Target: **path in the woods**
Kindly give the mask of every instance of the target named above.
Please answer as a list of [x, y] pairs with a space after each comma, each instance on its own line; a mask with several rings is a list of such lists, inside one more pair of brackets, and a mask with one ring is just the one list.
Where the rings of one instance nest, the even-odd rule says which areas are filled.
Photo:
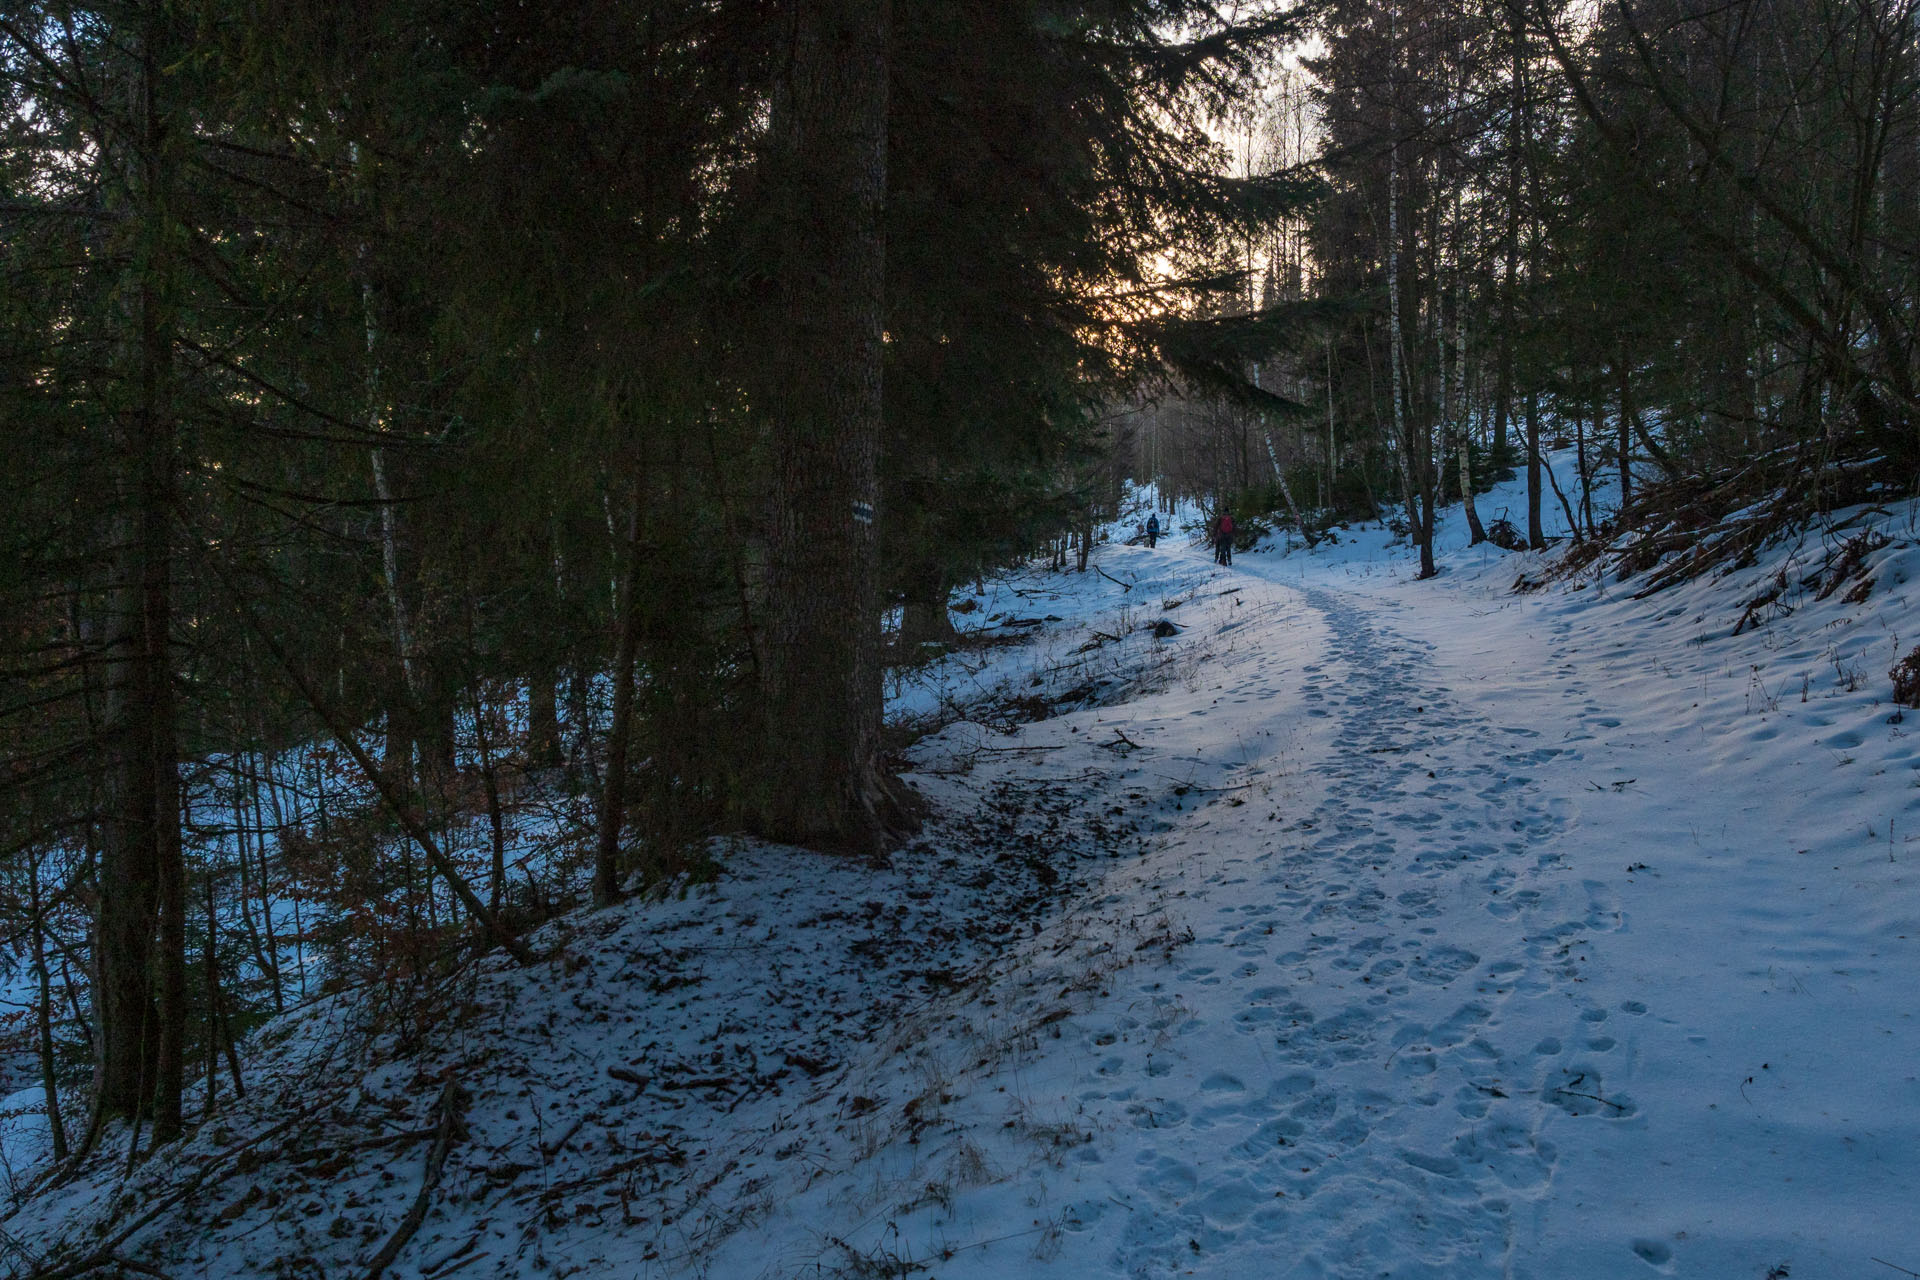
[[[1733, 631], [1755, 584], [1707, 579], [1644, 602], [1599, 577], [1515, 596], [1514, 576], [1542, 562], [1459, 547], [1438, 582], [1412, 582], [1403, 555], [1356, 539], [1331, 556], [1250, 555], [1216, 570], [1190, 545], [1103, 548], [1102, 604], [1083, 603], [1033, 667], [1038, 688], [1057, 661], [1107, 653], [1083, 635], [1128, 635], [1140, 612], [1179, 621], [1148, 691], [1028, 724], [991, 764], [999, 782], [1071, 778], [1092, 808], [1148, 838], [1061, 902], [1062, 919], [1130, 918], [1177, 945], [1134, 950], [1122, 966], [1078, 978], [1039, 934], [972, 1000], [1018, 1031], [998, 1049], [928, 1037], [949, 1125], [802, 1197], [719, 1261], [782, 1277], [852, 1247], [953, 1280], [1195, 1276], [1578, 1280], [1864, 1274], [1879, 1261], [1920, 1272], [1920, 1232], [1901, 1191], [1920, 1176], [1920, 1042], [1906, 978], [1920, 932], [1920, 887], [1903, 832], [1920, 831], [1919, 750], [1860, 671], [1883, 662], [1887, 636], [1920, 631], [1902, 583], [1920, 576], [1920, 545], [1866, 566], [1880, 586], [1864, 608], [1808, 595], [1767, 632]], [[1751, 571], [1761, 584], [1805, 577], [1809, 552], [1787, 547]], [[880, 1062], [865, 1096], [899, 1094]], [[949, 1176], [974, 1151], [979, 1179]]]
[[[1573, 751], [1535, 729], [1500, 723], [1454, 690], [1456, 678], [1430, 646], [1400, 633], [1360, 595], [1318, 587], [1261, 590], [1257, 571], [1224, 574], [1219, 582], [1245, 578], [1251, 606], [1312, 611], [1326, 646], [1298, 667], [1296, 689], [1271, 688], [1272, 654], [1223, 665], [1244, 683], [1220, 685], [1220, 701], [1231, 708], [1275, 698], [1306, 718], [1304, 764], [1286, 813], [1253, 804], [1186, 811], [1167, 841], [1190, 852], [1183, 912], [1196, 935], [1171, 972], [1138, 973], [1139, 997], [1179, 990], [1189, 1010], [1164, 1043], [1125, 1050], [1098, 1042], [1110, 1030], [1096, 1020], [1080, 1096], [1121, 1104], [1144, 1139], [1117, 1187], [1128, 1211], [1112, 1258], [1121, 1274], [1272, 1275], [1279, 1249], [1288, 1275], [1500, 1275], [1509, 1270], [1517, 1226], [1549, 1192], [1560, 1146], [1583, 1127], [1638, 1123], [1621, 1027], [1647, 1014], [1643, 1004], [1585, 999], [1581, 970], [1590, 938], [1620, 928], [1621, 910], [1604, 884], [1567, 875], [1554, 844], [1572, 808], [1532, 780], [1537, 768]], [[1261, 781], [1268, 767], [1257, 759], [1223, 776], [1222, 788]]]

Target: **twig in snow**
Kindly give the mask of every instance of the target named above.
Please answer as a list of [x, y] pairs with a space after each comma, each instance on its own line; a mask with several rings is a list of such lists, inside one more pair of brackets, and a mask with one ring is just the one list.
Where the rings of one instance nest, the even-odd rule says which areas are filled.
[[110, 1260], [112, 1265], [124, 1271], [158, 1278], [158, 1280], [171, 1280], [169, 1274], [152, 1265], [133, 1259], [116, 1256]]
[[1257, 781], [1222, 787], [1211, 787], [1188, 782], [1171, 775], [1159, 774], [1163, 778], [1180, 783], [1191, 791], [1207, 793], [1224, 793], [1247, 789], [1259, 784]]
[[593, 1173], [530, 1192], [525, 1198], [535, 1199], [547, 1204], [555, 1203], [579, 1189], [612, 1181], [632, 1170], [662, 1164], [680, 1166], [685, 1164], [685, 1152], [655, 1137], [665, 1150], [658, 1152], [651, 1152], [598, 1167]]
[[1552, 1092], [1562, 1095], [1580, 1098], [1594, 1101], [1613, 1108], [1619, 1111], [1625, 1111], [1627, 1107], [1597, 1095], [1565, 1089], [1556, 1089]]
[[365, 1274], [365, 1280], [379, 1280], [423, 1222], [454, 1140], [460, 1096], [458, 1086], [450, 1078], [443, 1087], [436, 1106], [438, 1121], [434, 1144], [429, 1153], [420, 1188], [412, 1206], [384, 1245], [371, 1261]]
[[439, 1280], [482, 1260], [488, 1255], [476, 1251], [468, 1254], [439, 1271], [435, 1272], [430, 1272], [423, 1270], [421, 1274], [429, 1280]]
[[559, 1138], [552, 1143], [542, 1147], [542, 1153], [544, 1158], [549, 1161], [559, 1154], [586, 1123], [586, 1117], [582, 1116], [575, 1121]]
[[1123, 590], [1130, 592], [1133, 588], [1133, 584], [1122, 582], [1106, 572], [1097, 565], [1094, 568], [1101, 576], [1114, 583], [1121, 586]]
[[1912, 1277], [1920, 1277], [1920, 1272], [1913, 1271], [1908, 1269], [1886, 1261], [1877, 1257], [1870, 1257], [1870, 1260]]
[[430, 1276], [440, 1272], [448, 1272], [457, 1268], [452, 1265], [458, 1259], [466, 1258], [457, 1265], [464, 1266], [482, 1256], [474, 1252], [481, 1236], [477, 1233], [465, 1242], [445, 1252], [421, 1267], [421, 1276]]

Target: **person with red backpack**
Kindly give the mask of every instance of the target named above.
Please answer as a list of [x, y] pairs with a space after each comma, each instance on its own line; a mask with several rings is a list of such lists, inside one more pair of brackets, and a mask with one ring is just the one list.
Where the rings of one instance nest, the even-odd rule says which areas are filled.
[[1215, 523], [1214, 534], [1216, 563], [1223, 565], [1230, 566], [1232, 562], [1232, 554], [1235, 525], [1230, 512], [1223, 510]]

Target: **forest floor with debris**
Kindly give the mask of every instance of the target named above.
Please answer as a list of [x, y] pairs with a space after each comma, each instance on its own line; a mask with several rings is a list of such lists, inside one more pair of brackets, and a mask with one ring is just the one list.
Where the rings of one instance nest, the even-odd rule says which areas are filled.
[[934, 818], [883, 866], [736, 840], [716, 845], [721, 876], [678, 895], [559, 918], [531, 940], [547, 958], [529, 970], [488, 958], [404, 1005], [346, 992], [277, 1019], [250, 1043], [248, 1100], [130, 1173], [111, 1136], [81, 1175], [30, 1198], [1, 1223], [9, 1275], [79, 1275], [89, 1262], [171, 1277], [1043, 1277], [1850, 1277], [1920, 1273], [1920, 1038], [1911, 991], [1920, 955], [1920, 758], [1888, 673], [1920, 636], [1920, 514], [1909, 505], [1849, 512], [1762, 551], [1755, 564], [1638, 598], [1602, 566], [1516, 594], [1548, 559], [1473, 547], [1449, 525], [1437, 580], [1414, 582], [1409, 550], [1370, 528], [1310, 551], [1267, 544], [1223, 569], [1183, 535], [1152, 549], [1109, 541], [1083, 576], [1029, 568], [994, 581], [957, 621], [1024, 642], [965, 648], [898, 678], [892, 712], [924, 732], [906, 754]]

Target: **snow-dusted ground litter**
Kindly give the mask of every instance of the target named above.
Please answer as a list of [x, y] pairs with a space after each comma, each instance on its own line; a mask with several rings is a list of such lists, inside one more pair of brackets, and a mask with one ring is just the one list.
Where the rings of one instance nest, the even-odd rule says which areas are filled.
[[[537, 938], [551, 957], [525, 972], [491, 959], [369, 1024], [367, 1005], [337, 997], [267, 1028], [247, 1101], [116, 1191], [125, 1148], [1, 1222], [15, 1275], [64, 1241], [70, 1256], [105, 1247], [182, 1277], [360, 1275], [408, 1212], [437, 1153], [445, 1164], [422, 1225], [387, 1273], [395, 1276], [1480, 1277], [1855, 1277], [1920, 1272], [1920, 1037], [1912, 998], [1920, 944], [1920, 720], [1889, 703], [1888, 667], [1920, 640], [1920, 515], [1908, 506], [1836, 516], [1839, 527], [1765, 549], [1755, 566], [1634, 600], [1637, 583], [1590, 577], [1515, 595], [1545, 559], [1474, 548], [1449, 524], [1438, 580], [1413, 582], [1408, 550], [1367, 529], [1309, 553], [1246, 552], [1222, 570], [1185, 537], [1096, 551], [1099, 574], [1012, 574], [961, 626], [1038, 617], [1025, 643], [965, 648], [901, 683], [896, 707], [921, 718], [969, 714], [912, 746], [913, 776], [938, 816], [884, 868], [741, 842], [721, 849], [726, 875], [674, 899], [564, 918]], [[1891, 540], [1849, 563], [1843, 549], [1864, 529]], [[1520, 509], [1509, 485], [1480, 507]]]

